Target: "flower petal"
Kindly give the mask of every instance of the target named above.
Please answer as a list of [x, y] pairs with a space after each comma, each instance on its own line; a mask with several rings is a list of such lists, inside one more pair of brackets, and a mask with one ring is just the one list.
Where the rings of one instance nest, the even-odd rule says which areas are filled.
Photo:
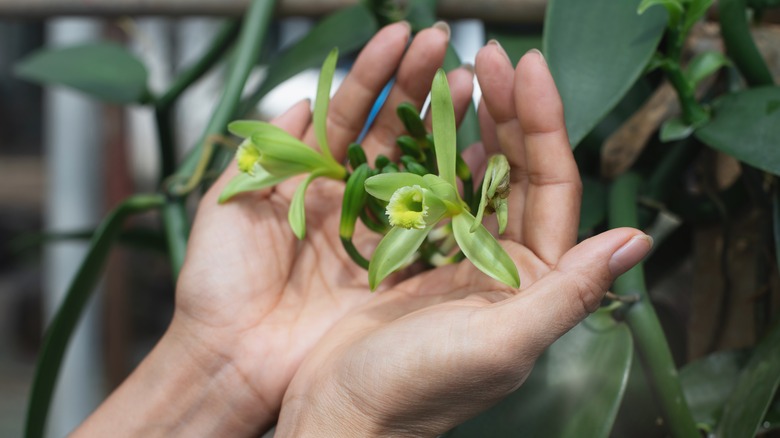
[[452, 227], [455, 238], [461, 250], [472, 263], [485, 274], [514, 288], [519, 288], [520, 284], [519, 274], [515, 263], [498, 242], [485, 227], [480, 224], [474, 233], [469, 231], [476, 218], [469, 213], [465, 211], [452, 218]]
[[312, 171], [319, 169], [334, 167], [335, 162], [328, 160], [297, 138], [291, 135], [282, 129], [270, 124], [265, 124], [262, 128], [254, 131], [251, 136], [251, 140], [261, 152], [260, 163], [271, 173], [280, 174], [301, 173], [301, 171]]
[[320, 73], [313, 113], [313, 124], [317, 141], [324, 156], [332, 159], [332, 155], [328, 144], [327, 135], [327, 115], [329, 104], [331, 86], [335, 72], [338, 55], [338, 48], [333, 48], [324, 62]]
[[256, 131], [263, 128], [268, 123], [255, 120], [239, 120], [228, 123], [228, 131], [233, 134], [240, 137], [245, 138], [251, 137], [252, 134]]
[[434, 145], [439, 172], [439, 176], [454, 187], [456, 183], [456, 127], [454, 111], [450, 90], [444, 70], [439, 68], [433, 81], [431, 95], [431, 105]]
[[270, 174], [260, 166], [255, 167], [254, 175], [250, 175], [242, 172], [235, 176], [225, 187], [219, 197], [218, 202], [222, 203], [226, 202], [234, 196], [240, 193], [263, 189], [272, 186], [281, 182], [287, 178], [286, 176], [279, 176]]
[[399, 172], [397, 173], [386, 173], [373, 176], [367, 179], [365, 183], [365, 188], [368, 193], [378, 199], [388, 202], [394, 193], [401, 187], [418, 185], [424, 188], [428, 187], [422, 177], [418, 175], [406, 172]]
[[399, 268], [412, 257], [424, 240], [432, 228], [432, 225], [422, 229], [409, 229], [394, 227], [388, 232], [380, 242], [371, 258], [369, 266], [369, 286], [372, 291], [391, 273]]
[[312, 181], [321, 175], [317, 171], [308, 175], [306, 179], [297, 187], [290, 204], [288, 212], [288, 221], [296, 237], [301, 240], [305, 237], [306, 231], [305, 204], [305, 194], [306, 190]]

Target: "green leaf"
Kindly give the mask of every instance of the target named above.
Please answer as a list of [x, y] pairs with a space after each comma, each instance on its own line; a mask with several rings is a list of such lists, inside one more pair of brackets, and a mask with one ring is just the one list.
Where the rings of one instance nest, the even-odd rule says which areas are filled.
[[750, 437], [755, 436], [780, 384], [780, 328], [780, 324], [776, 324], [765, 338], [760, 341], [735, 383], [735, 389], [731, 394], [724, 408], [722, 417], [716, 435], [720, 437]]
[[386, 202], [390, 200], [395, 191], [402, 187], [417, 185], [428, 189], [428, 185], [422, 177], [416, 174], [405, 172], [399, 172], [397, 173], [389, 173], [376, 175], [367, 179], [365, 183], [365, 190], [372, 196]]
[[73, 88], [105, 101], [122, 104], [143, 103], [148, 98], [147, 85], [147, 69], [136, 57], [123, 47], [116, 44], [103, 42], [62, 48], [50, 48], [37, 51], [16, 64], [14, 70], [17, 76], [37, 83], [49, 85], [59, 85]]
[[57, 380], [60, 367], [69, 341], [96, 284], [99, 279], [113, 241], [120, 234], [122, 224], [128, 216], [161, 207], [165, 201], [163, 195], [136, 195], [127, 199], [109, 213], [94, 233], [86, 256], [65, 293], [65, 297], [53, 320], [46, 329], [42, 347], [36, 363], [36, 368], [30, 395], [24, 437], [42, 437], [44, 431], [51, 400]]
[[373, 292], [381, 282], [389, 275], [410, 260], [432, 228], [434, 226], [429, 226], [424, 229], [409, 229], [397, 227], [392, 227], [380, 242], [371, 258], [368, 275], [370, 288]]
[[576, 438], [583, 437], [593, 438], [608, 437], [624, 392], [632, 359], [633, 344], [630, 332], [624, 324], [616, 324], [608, 313], [599, 310], [558, 340], [540, 357], [530, 375], [520, 388], [494, 407], [475, 418], [459, 426], [448, 434], [448, 438], [486, 437], [497, 438], [512, 438], [521, 436], [536, 437]]
[[661, 6], [665, 8], [669, 17], [668, 24], [670, 28], [675, 28], [678, 24], [684, 12], [684, 8], [680, 0], [642, 0], [636, 12], [641, 15], [649, 8], [653, 6]]
[[695, 130], [694, 126], [689, 125], [681, 117], [674, 117], [663, 122], [659, 135], [661, 141], [666, 143], [667, 142], [682, 140], [689, 137]]
[[780, 86], [768, 86], [749, 89], [723, 96], [714, 103], [714, 114], [709, 123], [696, 131], [696, 136], [706, 144], [751, 165], [776, 175], [780, 175], [780, 150], [777, 146], [777, 140], [780, 135]]
[[290, 204], [288, 212], [288, 221], [296, 237], [301, 240], [305, 237], [306, 231], [305, 202], [305, 192], [312, 181], [321, 175], [317, 172], [313, 172], [297, 187]]
[[454, 110], [450, 90], [444, 70], [439, 69], [434, 78], [431, 93], [431, 104], [433, 135], [439, 175], [442, 179], [454, 187], [456, 183], [456, 128]]
[[682, 35], [687, 35], [690, 30], [697, 21], [701, 19], [714, 2], [714, 0], [692, 0], [686, 11], [682, 31]]
[[520, 288], [520, 280], [516, 265], [512, 259], [498, 242], [483, 225], [479, 225], [473, 233], [470, 230], [475, 219], [470, 213], [465, 211], [452, 217], [452, 227], [454, 236], [461, 250], [472, 263], [485, 274], [514, 288]]
[[679, 378], [685, 394], [686, 399], [696, 422], [700, 424], [705, 424], [713, 428], [720, 418], [726, 401], [733, 390], [738, 377], [749, 356], [748, 352], [744, 350], [730, 350], [726, 351], [719, 351], [689, 364], [680, 370]]
[[330, 98], [330, 92], [331, 86], [335, 72], [338, 55], [338, 48], [333, 48], [324, 62], [320, 73], [313, 113], [313, 122], [316, 139], [324, 156], [333, 159], [327, 140], [327, 115]]
[[233, 197], [241, 193], [259, 190], [275, 185], [287, 179], [287, 176], [279, 176], [268, 173], [264, 168], [255, 169], [255, 174], [251, 175], [242, 172], [233, 177], [224, 188], [218, 200], [219, 203], [225, 203]]
[[353, 6], [341, 9], [328, 16], [316, 24], [309, 33], [270, 62], [267, 74], [257, 90], [252, 93], [241, 105], [238, 114], [245, 114], [252, 110], [263, 97], [277, 86], [293, 76], [307, 69], [317, 67], [320, 60], [326, 57], [333, 47], [338, 47], [341, 54], [348, 54], [362, 47], [378, 30], [379, 26], [373, 14], [361, 3]]
[[685, 77], [694, 88], [705, 78], [714, 73], [722, 67], [731, 65], [730, 60], [722, 53], [714, 51], [707, 51], [699, 54], [690, 61], [685, 71]]
[[407, 5], [405, 18], [410, 24], [414, 32], [418, 32], [433, 25], [437, 19], [436, 12], [437, 0], [410, 0]]
[[549, 0], [546, 13], [543, 40], [544, 52], [564, 104], [567, 128], [571, 144], [574, 148], [620, 100], [637, 80], [655, 51], [666, 27], [666, 13], [660, 8], [653, 8], [640, 16], [636, 12], [639, 0]]

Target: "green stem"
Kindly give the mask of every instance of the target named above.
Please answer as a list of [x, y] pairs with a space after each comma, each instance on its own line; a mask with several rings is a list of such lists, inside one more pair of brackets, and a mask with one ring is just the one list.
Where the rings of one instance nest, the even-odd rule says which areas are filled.
[[701, 126], [709, 119], [709, 113], [696, 101], [695, 90], [685, 77], [682, 71], [678, 59], [664, 65], [664, 69], [670, 82], [676, 90], [681, 107], [683, 118], [688, 125], [696, 127]]
[[235, 20], [231, 20], [224, 23], [214, 38], [199, 59], [183, 72], [179, 74], [174, 82], [162, 96], [156, 102], [156, 107], [171, 107], [183, 92], [212, 68], [224, 55], [237, 36], [240, 28], [240, 22]]
[[128, 216], [162, 207], [164, 199], [161, 195], [135, 195], [125, 200], [106, 217], [94, 233], [88, 252], [68, 288], [64, 299], [52, 321], [47, 328], [40, 353], [38, 357], [28, 406], [25, 430], [25, 438], [37, 438], [43, 436], [52, 397], [57, 380], [59, 371], [68, 343], [95, 286], [100, 277], [112, 244], [121, 231], [122, 225]]
[[685, 122], [692, 126], [698, 127], [704, 124], [709, 118], [709, 114], [698, 102], [695, 95], [695, 87], [686, 79], [681, 67], [682, 51], [685, 40], [685, 35], [681, 34], [678, 30], [669, 30], [669, 45], [667, 56], [668, 62], [663, 63], [663, 68], [670, 82], [676, 90]]
[[189, 221], [186, 213], [185, 202], [183, 198], [169, 198], [165, 203], [162, 209], [162, 217], [165, 233], [169, 257], [174, 280], [177, 279], [185, 258], [189, 233]]
[[728, 54], [744, 77], [750, 86], [770, 85], [774, 83], [773, 77], [764, 59], [758, 50], [753, 40], [746, 14], [747, 5], [746, 0], [720, 0], [718, 5], [719, 9], [719, 17], [721, 28], [721, 32]]
[[[176, 173], [168, 181], [189, 181], [198, 170], [201, 159], [205, 149], [208, 154], [213, 144], [205, 145], [211, 135], [224, 133], [227, 125], [235, 112], [246, 81], [256, 61], [264, 40], [272, 17], [276, 2], [271, 0], [254, 0], [250, 4], [244, 18], [238, 38], [237, 49], [230, 67], [223, 94], [200, 140], [187, 156]], [[187, 193], [176, 193], [167, 201], [163, 214], [163, 220], [168, 240], [173, 273], [177, 275], [181, 268], [186, 250], [186, 236], [188, 232], [188, 223], [183, 198]], [[220, 151], [214, 151], [212, 161], [220, 162]]]
[[341, 237], [341, 241], [344, 248], [350, 257], [356, 264], [365, 269], [368, 269], [369, 265], [369, 260], [362, 256], [359, 251], [354, 245], [351, 238]]
[[[187, 156], [177, 172], [176, 180], [188, 180], [196, 168], [206, 141], [212, 135], [225, 133], [227, 125], [235, 113], [248, 76], [255, 65], [275, 9], [276, 1], [270, 0], [254, 0], [250, 4], [243, 21], [237, 45], [237, 49], [226, 81], [224, 92], [205, 129], [200, 141]], [[220, 162], [224, 151], [215, 151], [213, 161]]]
[[176, 140], [173, 130], [173, 119], [174, 105], [183, 92], [204, 75], [224, 54], [235, 39], [240, 28], [238, 22], [232, 20], [225, 23], [200, 58], [177, 77], [173, 83], [164, 94], [155, 101], [155, 114], [161, 162], [161, 181], [174, 173], [176, 164], [175, 149]]
[[[672, 355], [660, 323], [647, 293], [645, 283], [643, 265], [640, 263], [615, 281], [613, 291], [620, 296], [638, 295], [641, 299], [631, 306], [625, 314], [625, 319], [631, 331], [645, 372], [661, 407], [664, 418], [672, 436], [697, 438], [700, 436], [684, 396]], [[620, 177], [612, 186], [609, 199], [609, 222], [610, 228], [638, 226], [637, 196], [641, 178], [636, 174], [629, 172]]]
[[160, 184], [175, 171], [176, 160], [175, 147], [176, 142], [173, 129], [173, 124], [171, 107], [156, 106], [155, 111], [155, 118], [160, 157]]

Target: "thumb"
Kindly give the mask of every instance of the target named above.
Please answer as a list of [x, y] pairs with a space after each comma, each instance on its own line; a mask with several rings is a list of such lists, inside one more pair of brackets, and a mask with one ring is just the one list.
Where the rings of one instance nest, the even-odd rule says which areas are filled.
[[565, 253], [554, 268], [531, 286], [513, 298], [503, 302], [498, 310], [503, 321], [513, 321], [513, 338], [518, 351], [532, 349], [539, 353], [597, 309], [605, 293], [616, 278], [640, 262], [649, 252], [652, 247], [652, 238], [638, 230], [630, 228], [620, 228], [611, 230], [585, 240]]

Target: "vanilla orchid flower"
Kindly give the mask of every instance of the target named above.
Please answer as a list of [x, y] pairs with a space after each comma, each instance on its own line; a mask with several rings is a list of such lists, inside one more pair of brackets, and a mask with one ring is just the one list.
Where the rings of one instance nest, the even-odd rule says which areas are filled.
[[266, 122], [242, 120], [233, 122], [228, 125], [228, 130], [233, 134], [244, 138], [236, 153], [236, 161], [241, 172], [228, 183], [219, 198], [219, 202], [225, 202], [239, 193], [261, 189], [275, 185], [295, 175], [308, 174], [307, 178], [298, 186], [292, 199], [288, 213], [288, 220], [295, 235], [300, 239], [305, 238], [305, 218], [304, 199], [306, 189], [315, 178], [322, 177], [343, 180], [347, 174], [345, 167], [333, 158], [328, 145], [326, 131], [326, 123], [331, 84], [335, 72], [338, 50], [333, 48], [323, 65], [319, 79], [313, 114], [313, 123], [317, 142], [320, 147], [319, 152], [277, 126]]
[[[369, 265], [369, 285], [372, 291], [390, 274], [411, 260], [427, 236], [440, 221], [447, 219], [451, 220], [454, 238], [466, 257], [482, 272], [512, 287], [519, 287], [520, 281], [517, 269], [512, 259], [494, 237], [470, 212], [458, 193], [456, 182], [456, 127], [453, 104], [445, 73], [441, 69], [435, 74], [431, 94], [431, 104], [434, 146], [439, 175], [428, 174], [423, 176], [406, 172], [381, 174], [368, 178], [365, 183], [366, 191], [371, 195], [388, 203], [386, 211], [392, 227], [380, 242], [371, 258]], [[509, 172], [506, 168], [497, 173]]]

